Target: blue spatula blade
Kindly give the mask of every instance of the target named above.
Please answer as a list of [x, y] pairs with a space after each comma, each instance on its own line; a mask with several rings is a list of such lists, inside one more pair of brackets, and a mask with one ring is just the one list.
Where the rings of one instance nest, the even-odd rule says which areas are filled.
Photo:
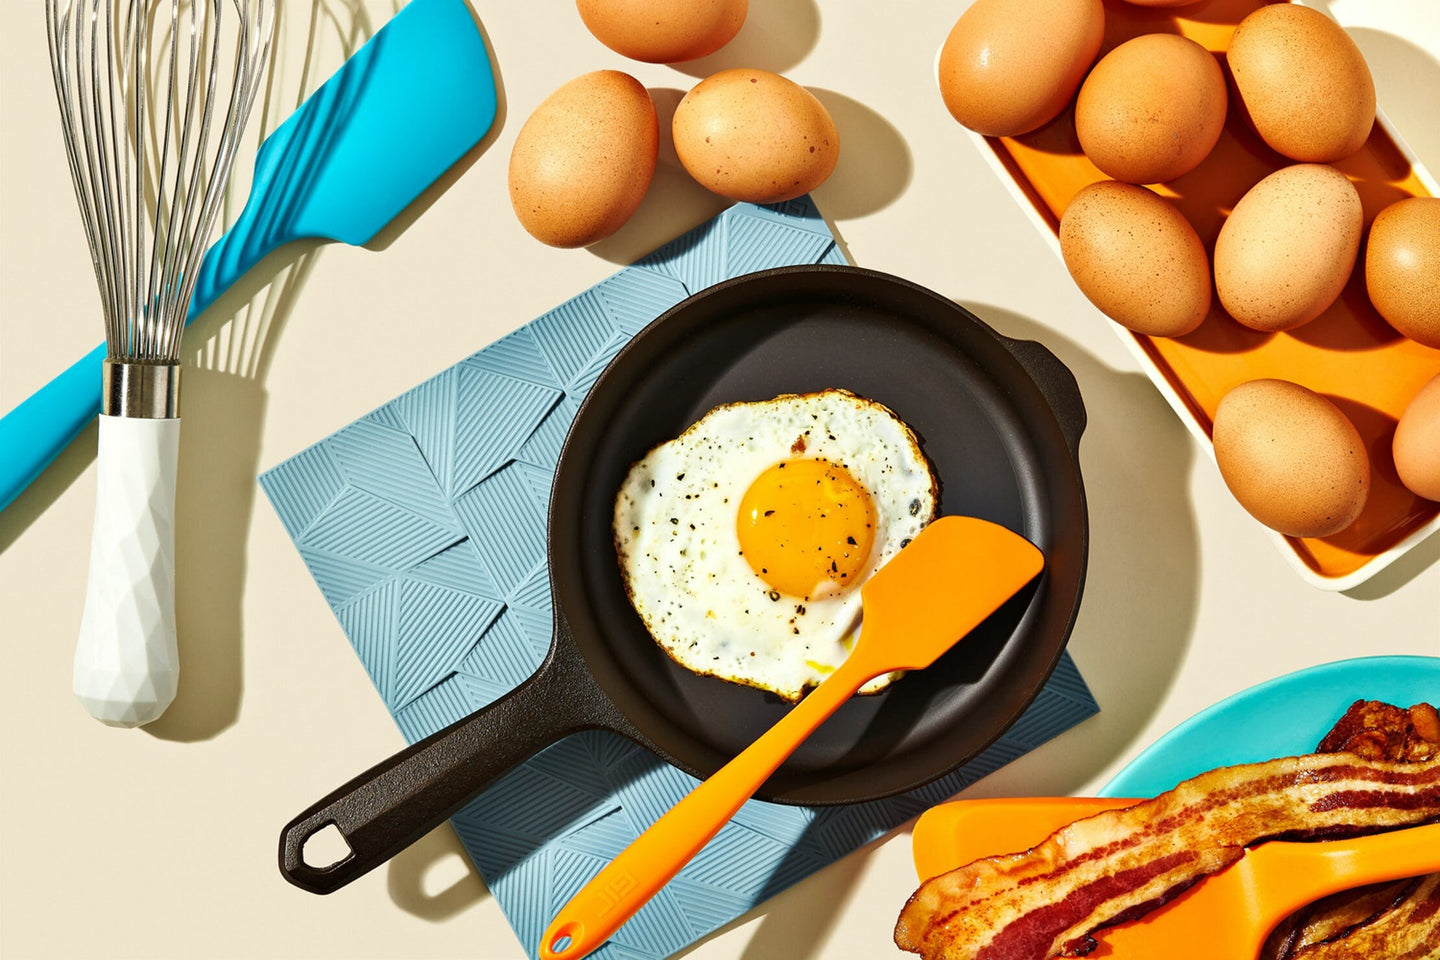
[[272, 250], [296, 239], [329, 239], [359, 246], [369, 240], [482, 138], [492, 124], [497, 110], [496, 90], [483, 40], [463, 0], [413, 0], [296, 111], [259, 149], [251, 198], [234, 225], [206, 255], [192, 302], [191, 317], [202, 311], [240, 276]]

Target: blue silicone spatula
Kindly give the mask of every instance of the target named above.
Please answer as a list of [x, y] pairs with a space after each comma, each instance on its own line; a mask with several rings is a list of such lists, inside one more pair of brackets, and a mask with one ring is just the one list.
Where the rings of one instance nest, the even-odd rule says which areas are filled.
[[[282, 245], [300, 239], [331, 240], [353, 245], [365, 244], [481, 139], [492, 125], [497, 109], [496, 87], [486, 46], [464, 0], [411, 0], [260, 145], [248, 203], [232, 227], [206, 252], [186, 319], [190, 323], [257, 263]], [[103, 343], [0, 419], [0, 510], [10, 503], [100, 411]]]

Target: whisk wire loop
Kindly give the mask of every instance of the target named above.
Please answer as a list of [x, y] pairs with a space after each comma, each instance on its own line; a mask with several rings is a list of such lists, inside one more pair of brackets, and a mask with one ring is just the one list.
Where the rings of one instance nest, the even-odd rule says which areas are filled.
[[214, 229], [244, 124], [259, 90], [274, 27], [274, 0], [45, 0], [49, 50], [69, 168], [102, 301], [109, 359], [168, 364], [178, 361], [180, 337], [207, 241]]

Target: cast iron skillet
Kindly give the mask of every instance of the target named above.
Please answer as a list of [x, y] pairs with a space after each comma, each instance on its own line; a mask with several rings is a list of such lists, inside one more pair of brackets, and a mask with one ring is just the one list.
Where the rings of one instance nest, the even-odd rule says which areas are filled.
[[[504, 772], [571, 732], [592, 728], [615, 731], [695, 776], [705, 777], [739, 752], [787, 710], [784, 701], [754, 689], [692, 674], [668, 660], [630, 606], [619, 573], [611, 531], [612, 499], [631, 463], [720, 403], [842, 387], [884, 403], [915, 430], [941, 481], [940, 513], [974, 515], [1005, 525], [1042, 547], [1047, 559], [1043, 574], [929, 669], [908, 675], [879, 695], [851, 699], [767, 781], [759, 797], [788, 804], [842, 804], [891, 796], [933, 781], [979, 753], [1018, 717], [1049, 677], [1068, 638], [1082, 590], [1087, 552], [1087, 518], [1077, 450], [1086, 415], [1073, 375], [1040, 344], [1004, 338], [947, 298], [887, 274], [841, 266], [799, 266], [765, 271], [718, 284], [672, 308], [635, 336], [593, 385], [569, 431], [552, 486], [548, 539], [555, 614], [553, 646], [535, 674], [502, 699], [392, 757], [341, 787], [288, 824], [281, 837], [280, 864], [286, 879], [312, 892], [330, 893], [389, 858], [455, 813]], [[307, 838], [333, 823], [352, 849], [339, 863], [318, 869], [303, 862], [302, 849]]]

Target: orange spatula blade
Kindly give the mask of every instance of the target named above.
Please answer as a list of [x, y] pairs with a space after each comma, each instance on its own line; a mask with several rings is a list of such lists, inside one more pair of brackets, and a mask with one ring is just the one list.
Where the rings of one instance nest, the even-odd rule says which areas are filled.
[[1003, 526], [973, 517], [949, 516], [934, 521], [862, 586], [863, 610], [862, 635], [850, 660], [860, 660], [868, 668], [873, 664], [876, 673], [927, 667], [1035, 577], [1044, 566], [1044, 556], [1036, 546]]

